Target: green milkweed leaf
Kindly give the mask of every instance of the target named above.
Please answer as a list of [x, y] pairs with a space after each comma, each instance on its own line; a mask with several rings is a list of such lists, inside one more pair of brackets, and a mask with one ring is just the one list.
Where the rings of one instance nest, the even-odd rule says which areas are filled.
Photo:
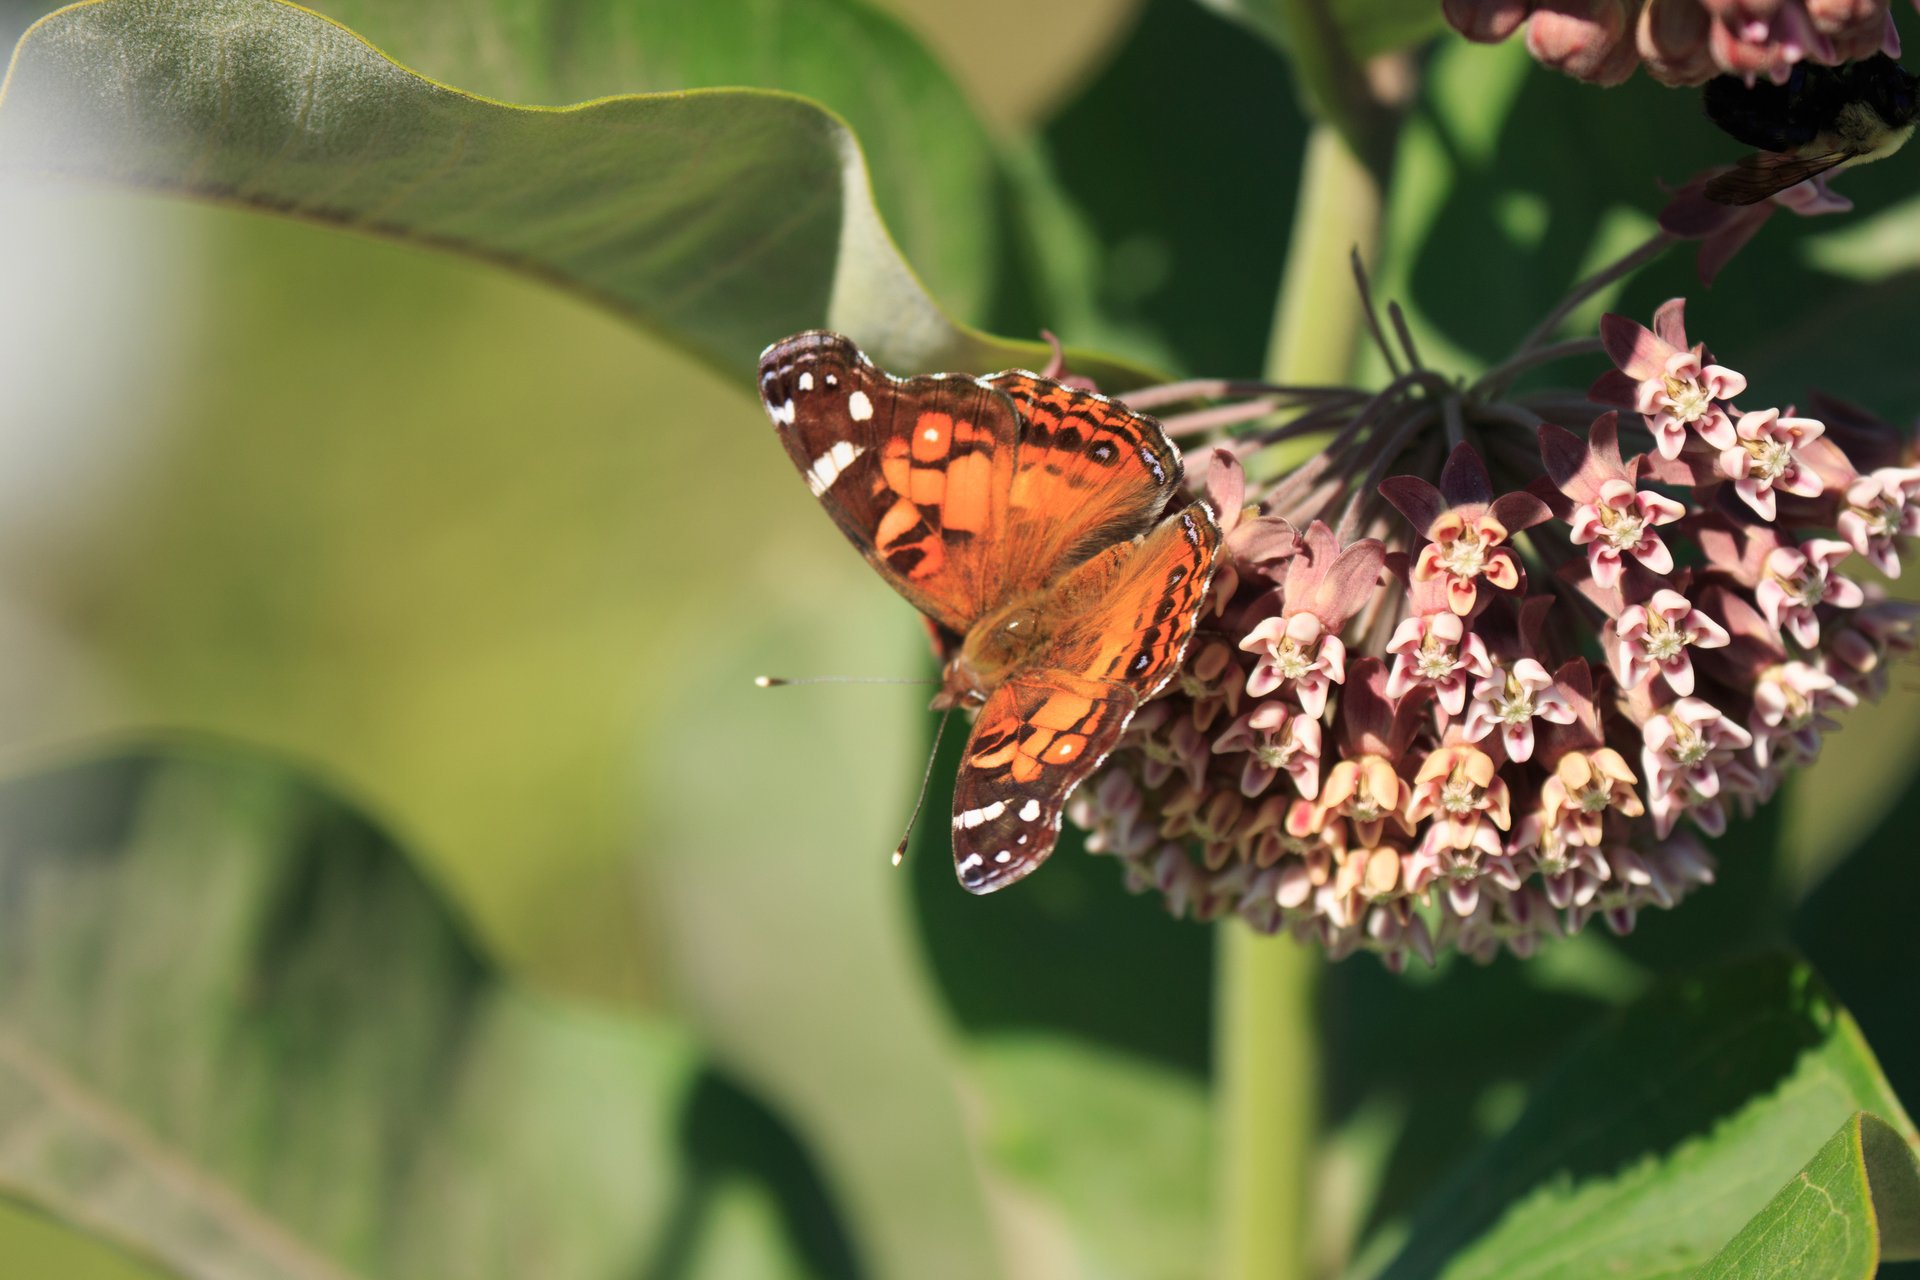
[[1853, 1116], [1698, 1275], [1700, 1280], [1872, 1280], [1882, 1256], [1911, 1257], [1920, 1237], [1920, 1165], [1903, 1137], [1876, 1116], [1861, 1111]]
[[1468, 1162], [1413, 1218], [1407, 1244], [1379, 1275], [1396, 1280], [1422, 1277], [1566, 1280], [1600, 1274], [1634, 1280], [1687, 1276], [1711, 1259], [1850, 1114], [1870, 1109], [1911, 1138], [1911, 1126], [1855, 1025], [1804, 964], [1770, 957], [1657, 989], [1579, 1045], [1534, 1092], [1517, 1123]]
[[[607, 98], [563, 108], [513, 106], [461, 92], [399, 66], [345, 27], [280, 0], [96, 0], [46, 16], [22, 38], [0, 98], [0, 173], [65, 175], [205, 198], [476, 255], [593, 297], [738, 375], [771, 338], [820, 325], [847, 331], [884, 365], [900, 369], [979, 369], [1039, 362], [1040, 344], [1000, 342], [954, 322], [929, 295], [893, 242], [874, 203], [866, 158], [847, 123], [807, 98], [768, 89], [711, 88]], [[959, 281], [966, 264], [943, 257], [942, 275]], [[938, 153], [916, 157], [932, 170], [944, 162]]]

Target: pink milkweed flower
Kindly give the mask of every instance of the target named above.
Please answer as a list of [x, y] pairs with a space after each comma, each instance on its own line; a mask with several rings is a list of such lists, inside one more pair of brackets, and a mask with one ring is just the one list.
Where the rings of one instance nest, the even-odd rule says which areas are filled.
[[[1736, 438], [1727, 403], [1747, 389], [1745, 376], [1709, 361], [1704, 345], [1686, 346], [1683, 299], [1672, 299], [1656, 312], [1652, 331], [1623, 316], [1605, 314], [1600, 323], [1602, 342], [1623, 376], [1631, 382], [1629, 403], [1645, 420], [1662, 458], [1676, 458], [1684, 448], [1689, 428], [1714, 449], [1732, 448]], [[1595, 399], [1615, 404], [1623, 379], [1603, 376], [1594, 386]]]
[[1534, 718], [1562, 725], [1572, 723], [1576, 716], [1573, 708], [1540, 661], [1523, 657], [1503, 666], [1495, 666], [1488, 675], [1476, 681], [1464, 729], [1468, 741], [1479, 742], [1498, 729], [1503, 750], [1508, 760], [1521, 764], [1531, 759], [1535, 748]]
[[[1307, 829], [1318, 830], [1332, 819], [1344, 819], [1351, 827], [1355, 844], [1377, 847], [1384, 824], [1392, 822], [1403, 835], [1412, 836], [1414, 827], [1403, 814], [1410, 790], [1399, 774], [1400, 763], [1428, 718], [1423, 713], [1424, 695], [1399, 699], [1387, 692], [1388, 678], [1380, 659], [1367, 657], [1355, 664], [1354, 677], [1341, 694], [1344, 714], [1340, 722], [1339, 760], [1326, 774], [1307, 821]], [[1290, 814], [1289, 829], [1295, 824]]]
[[1571, 526], [1571, 542], [1586, 546], [1590, 572], [1595, 582], [1609, 591], [1619, 585], [1624, 556], [1631, 556], [1655, 574], [1665, 575], [1674, 569], [1671, 554], [1655, 528], [1675, 522], [1685, 515], [1685, 507], [1669, 498], [1636, 488], [1643, 457], [1622, 461], [1619, 451], [1617, 414], [1609, 413], [1595, 419], [1584, 442], [1565, 429], [1546, 423], [1537, 431], [1541, 453], [1548, 475], [1565, 499], [1556, 510]]
[[1795, 450], [1803, 443], [1820, 438], [1825, 425], [1813, 419], [1781, 416], [1779, 409], [1769, 409], [1741, 414], [1735, 427], [1736, 439], [1719, 453], [1719, 472], [1733, 481], [1737, 493], [1763, 520], [1772, 521], [1776, 518], [1776, 490], [1805, 497], [1819, 497], [1824, 487], [1818, 472], [1803, 465]]
[[1623, 554], [1632, 556], [1656, 575], [1671, 573], [1674, 563], [1668, 548], [1654, 529], [1680, 520], [1686, 509], [1677, 502], [1648, 491], [1640, 491], [1626, 480], [1609, 480], [1602, 483], [1595, 502], [1578, 505], [1573, 514], [1571, 540], [1576, 545], [1586, 545], [1590, 569], [1596, 582], [1607, 589], [1617, 586], [1621, 575]]
[[1522, 491], [1496, 497], [1486, 466], [1472, 446], [1456, 445], [1446, 461], [1438, 488], [1418, 477], [1405, 475], [1387, 478], [1377, 489], [1427, 540], [1412, 566], [1411, 577], [1416, 584], [1438, 580], [1444, 588], [1449, 609], [1458, 616], [1469, 616], [1477, 605], [1479, 580], [1501, 591], [1514, 591], [1523, 581], [1519, 563], [1505, 543], [1511, 535], [1552, 518], [1550, 508], [1535, 495]]
[[1507, 784], [1499, 778], [1492, 758], [1476, 747], [1457, 743], [1440, 747], [1429, 754], [1415, 778], [1406, 816], [1413, 822], [1434, 818], [1428, 836], [1436, 843], [1461, 852], [1476, 847], [1495, 857], [1502, 852], [1501, 839], [1491, 828], [1505, 831], [1510, 825], [1510, 798]]
[[1900, 562], [1895, 543], [1896, 537], [1920, 535], [1920, 468], [1886, 466], [1856, 479], [1846, 490], [1847, 507], [1837, 518], [1837, 528], [1850, 545], [1890, 578], [1900, 575]]
[[1623, 0], [1555, 0], [1550, 4], [1537, 4], [1527, 25], [1526, 47], [1536, 61], [1588, 83], [1613, 86], [1629, 79], [1639, 60], [1632, 29], [1636, 6]]
[[1916, 631], [1920, 629], [1920, 603], [1884, 599], [1884, 590], [1876, 585], [1867, 590], [1868, 603], [1858, 611], [1828, 640], [1829, 670], [1849, 691], [1872, 700], [1884, 696], [1888, 682], [1888, 658], [1913, 652], [1916, 646]]
[[1385, 649], [1395, 659], [1386, 687], [1387, 698], [1399, 699], [1419, 684], [1431, 687], [1439, 704], [1448, 716], [1459, 716], [1464, 709], [1470, 678], [1490, 676], [1492, 667], [1484, 645], [1478, 636], [1467, 632], [1460, 617], [1450, 612], [1407, 617], [1398, 624]]
[[1815, 607], [1825, 603], [1846, 609], [1856, 609], [1866, 601], [1860, 585], [1831, 571], [1832, 567], [1853, 553], [1850, 543], [1831, 539], [1812, 539], [1798, 547], [1776, 547], [1767, 555], [1763, 579], [1755, 587], [1755, 598], [1768, 622], [1792, 637], [1804, 649], [1817, 647], [1821, 628]]
[[1768, 668], [1760, 674], [1752, 690], [1753, 709], [1748, 726], [1752, 734], [1754, 762], [1762, 769], [1770, 768], [1782, 749], [1791, 763], [1808, 764], [1818, 757], [1821, 735], [1838, 727], [1832, 713], [1855, 706], [1859, 699], [1825, 670], [1806, 662], [1789, 661]]
[[1143, 780], [1151, 787], [1161, 786], [1177, 773], [1183, 776], [1191, 787], [1200, 787], [1209, 755], [1205, 738], [1190, 716], [1168, 718], [1171, 704], [1149, 703], [1128, 729], [1128, 740], [1139, 744], [1143, 753]]
[[1374, 593], [1385, 558], [1385, 546], [1371, 538], [1341, 548], [1331, 529], [1316, 519], [1301, 540], [1301, 549], [1289, 559], [1276, 616], [1268, 616], [1254, 625], [1239, 642], [1239, 649], [1259, 656], [1246, 684], [1246, 694], [1260, 699], [1289, 684], [1303, 711], [1316, 719], [1323, 713], [1331, 684], [1345, 683], [1345, 646], [1337, 634]]
[[1638, 817], [1646, 811], [1633, 787], [1638, 780], [1618, 751], [1605, 747], [1588, 751], [1570, 751], [1561, 757], [1541, 789], [1540, 800], [1544, 825], [1570, 845], [1598, 845], [1602, 842], [1604, 814], [1614, 810], [1630, 817]]
[[1358, 923], [1369, 903], [1393, 893], [1401, 881], [1403, 852], [1390, 842], [1376, 847], [1355, 847], [1346, 851], [1338, 861], [1331, 879], [1319, 888], [1316, 895], [1321, 912], [1337, 927], [1346, 928]]
[[1353, 759], [1341, 759], [1327, 775], [1313, 811], [1317, 822], [1323, 825], [1331, 814], [1346, 818], [1359, 840], [1377, 842], [1384, 824], [1390, 820], [1407, 835], [1413, 830], [1402, 815], [1408, 792], [1407, 786], [1385, 756], [1368, 755]]
[[1301, 796], [1310, 800], [1318, 795], [1322, 746], [1322, 726], [1318, 720], [1279, 701], [1266, 701], [1235, 720], [1212, 744], [1215, 754], [1246, 753], [1241, 779], [1241, 791], [1250, 798], [1262, 795], [1282, 771], [1290, 776]]
[[1662, 587], [1644, 604], [1630, 605], [1613, 625], [1619, 647], [1617, 664], [1623, 688], [1631, 690], [1653, 673], [1657, 670], [1673, 692], [1684, 697], [1694, 691], [1695, 679], [1689, 648], [1719, 649], [1731, 643], [1729, 633], [1677, 591]]
[[1610, 865], [1597, 847], [1567, 844], [1557, 831], [1546, 826], [1539, 812], [1526, 815], [1515, 825], [1509, 845], [1510, 856], [1530, 857], [1541, 876], [1543, 890], [1550, 905], [1557, 910], [1586, 905], [1594, 899], [1611, 875]]
[[1290, 684], [1304, 712], [1317, 718], [1324, 710], [1330, 685], [1345, 683], [1345, 646], [1337, 635], [1327, 634], [1325, 624], [1315, 614], [1303, 612], [1284, 617], [1268, 618], [1257, 624], [1240, 642], [1240, 649], [1260, 655], [1246, 683], [1246, 694], [1260, 699]]
[[1195, 729], [1204, 734], [1222, 714], [1230, 718], [1238, 714], [1244, 683], [1238, 679], [1222, 679], [1235, 663], [1235, 648], [1227, 638], [1219, 635], [1197, 635], [1175, 679], [1177, 690], [1192, 702], [1191, 716]]
[[[1714, 802], [1721, 792], [1723, 770], [1733, 765], [1736, 753], [1752, 746], [1752, 736], [1704, 699], [1684, 698], [1650, 717], [1642, 727], [1643, 740], [1642, 761], [1657, 838], [1665, 839], [1683, 812]], [[1707, 814], [1702, 824], [1711, 834], [1713, 825], [1724, 827], [1724, 813]]]

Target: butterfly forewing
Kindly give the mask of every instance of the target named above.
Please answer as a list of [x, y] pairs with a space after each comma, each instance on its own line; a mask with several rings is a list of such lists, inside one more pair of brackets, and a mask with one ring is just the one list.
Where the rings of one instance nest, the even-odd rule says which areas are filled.
[[1205, 502], [1196, 502], [1162, 522], [1145, 539], [1113, 548], [1076, 569], [1053, 588], [1050, 596], [1056, 619], [1044, 661], [1095, 678], [1128, 684], [1143, 701], [1159, 690], [1177, 669], [1210, 586], [1221, 534], [1213, 513]]
[[1164, 521], [1146, 538], [1107, 549], [1058, 584], [1047, 599], [1058, 620], [1049, 641], [991, 694], [979, 715], [956, 778], [953, 821], [955, 870], [963, 886], [975, 893], [988, 893], [1026, 876], [1051, 854], [1067, 799], [1117, 745], [1136, 708], [1169, 680], [1183, 656], [1211, 581], [1221, 531], [1204, 503], [1196, 503]]
[[1124, 542], [1148, 530], [1178, 490], [1183, 474], [1180, 458], [1157, 420], [1130, 412], [1122, 403], [1025, 372], [1012, 370], [986, 380], [1009, 397], [1020, 412], [1021, 424], [1006, 538], [1008, 584], [1017, 593], [1047, 584], [1059, 573], [1117, 542]]
[[811, 330], [770, 346], [760, 360], [762, 401], [796, 467], [848, 538], [905, 597], [951, 632], [963, 632], [986, 611], [1045, 585], [1104, 547], [1148, 530], [1182, 480], [1180, 458], [1157, 423], [1103, 397], [1017, 370], [982, 379], [955, 373], [899, 379], [880, 371], [841, 335]]
[[875, 368], [846, 337], [812, 330], [772, 345], [760, 358], [760, 392], [766, 409], [797, 469], [842, 530], [887, 580], [921, 611], [952, 632], [963, 632], [1002, 596], [994, 532], [1004, 524], [1020, 427], [1012, 402], [982, 381], [961, 374], [895, 379]]

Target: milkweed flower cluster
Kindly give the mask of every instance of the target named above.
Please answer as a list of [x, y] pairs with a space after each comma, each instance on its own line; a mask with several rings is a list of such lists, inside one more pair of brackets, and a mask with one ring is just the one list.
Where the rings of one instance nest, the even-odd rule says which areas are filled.
[[1372, 949], [1394, 966], [1454, 949], [1482, 959], [1601, 921], [1618, 933], [1712, 880], [1714, 863], [1703, 841], [1772, 795], [1788, 771], [1812, 759], [1838, 714], [1884, 688], [1889, 659], [1912, 646], [1916, 611], [1857, 578], [1860, 565], [1899, 575], [1907, 539], [1920, 532], [1920, 454], [1914, 438], [1831, 399], [1802, 410], [1757, 402], [1747, 376], [1687, 337], [1678, 299], [1643, 324], [1609, 314], [1596, 344], [1614, 363], [1580, 401], [1565, 393], [1507, 399], [1501, 370], [1466, 389], [1415, 366], [1375, 396], [1334, 395], [1257, 443], [1327, 428], [1331, 443], [1263, 493], [1250, 497], [1242, 442], [1204, 454], [1208, 488], [1228, 532], [1215, 588], [1174, 692], [1143, 707], [1122, 747], [1073, 802], [1092, 849], [1121, 859], [1134, 889], [1161, 893], [1174, 913], [1207, 919], [1236, 913], [1257, 929], [1309, 938], [1337, 956]]
[[1897, 58], [1900, 45], [1886, 0], [1442, 0], [1448, 24], [1468, 39], [1497, 43], [1524, 29], [1527, 49], [1540, 62], [1586, 82], [1608, 85], [1624, 82], [1642, 64], [1653, 78], [1667, 85], [1696, 85], [1722, 74], [1784, 81], [1795, 63], [1807, 60], [1831, 66], [1885, 52]]

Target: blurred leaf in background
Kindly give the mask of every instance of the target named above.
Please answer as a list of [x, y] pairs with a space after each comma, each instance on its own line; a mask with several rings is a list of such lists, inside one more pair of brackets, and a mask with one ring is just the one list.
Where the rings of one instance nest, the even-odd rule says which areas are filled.
[[[700, 1079], [697, 1047], [666, 1023], [561, 1005], [514, 988], [474, 952], [417, 871], [363, 818], [274, 765], [232, 750], [200, 746], [129, 752], [14, 782], [0, 796], [0, 874], [7, 880], [0, 990], [0, 1153], [11, 1187], [184, 1273], [298, 1277], [359, 1274], [628, 1276], [663, 1265], [673, 1274], [729, 1274], [693, 1265], [723, 1198], [750, 1183], [764, 1207], [762, 1275], [786, 1257], [814, 1255], [824, 1273], [847, 1274], [856, 1265], [831, 1205], [808, 1201], [819, 1180], [765, 1110], [720, 1078]], [[747, 1241], [732, 1224], [733, 1258]]]

